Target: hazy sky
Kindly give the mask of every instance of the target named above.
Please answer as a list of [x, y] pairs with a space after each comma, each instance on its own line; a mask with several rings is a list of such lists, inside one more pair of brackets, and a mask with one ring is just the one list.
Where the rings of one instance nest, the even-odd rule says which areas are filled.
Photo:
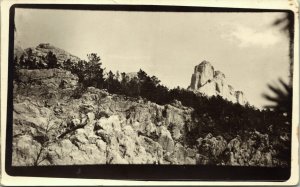
[[283, 16], [283, 13], [187, 13], [153, 12], [99, 11], [16, 9], [15, 23], [16, 23], [18, 41], [23, 48], [36, 46], [40, 43], [49, 43], [81, 58], [85, 58], [87, 53], [96, 52], [101, 56], [104, 67], [108, 70], [124, 72], [136, 72], [141, 68], [151, 75], [157, 76], [163, 84], [171, 88], [177, 86], [185, 88], [189, 86], [194, 66], [205, 60], [210, 61], [215, 69], [224, 72], [228, 81], [236, 90], [243, 90], [250, 104], [260, 107], [267, 103], [261, 94], [269, 92], [265, 84], [274, 82], [280, 77], [287, 81], [289, 60], [288, 55], [288, 37], [277, 28], [271, 25], [275, 19]]

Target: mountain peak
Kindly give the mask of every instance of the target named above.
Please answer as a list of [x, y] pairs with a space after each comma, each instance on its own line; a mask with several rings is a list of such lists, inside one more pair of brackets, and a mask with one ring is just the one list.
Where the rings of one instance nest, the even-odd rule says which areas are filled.
[[193, 91], [202, 93], [210, 97], [211, 96], [216, 96], [218, 95], [225, 99], [234, 103], [238, 103], [242, 105], [246, 105], [246, 100], [242, 91], [235, 91], [233, 87], [227, 83], [226, 77], [224, 73], [220, 71], [215, 71], [214, 68], [211, 63], [205, 60], [200, 63], [200, 64], [195, 66], [194, 71], [192, 75], [191, 82], [189, 89]]
[[205, 66], [203, 65], [208, 65], [212, 66], [210, 62], [205, 60], [203, 60], [199, 65]]

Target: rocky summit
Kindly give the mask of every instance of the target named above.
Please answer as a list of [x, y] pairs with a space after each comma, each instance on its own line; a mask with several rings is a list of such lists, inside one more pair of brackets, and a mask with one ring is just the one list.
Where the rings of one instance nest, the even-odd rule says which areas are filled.
[[216, 96], [218, 95], [225, 99], [234, 103], [238, 103], [242, 105], [245, 105], [247, 101], [242, 91], [235, 91], [233, 87], [232, 86], [228, 84], [226, 79], [225, 74], [220, 71], [215, 71], [214, 67], [212, 66], [210, 62], [206, 61], [202, 61], [199, 65], [196, 65], [194, 69], [194, 73], [192, 74], [191, 83], [188, 89], [193, 91], [202, 93], [208, 96]]
[[[26, 48], [24, 51], [23, 55], [27, 57], [30, 52], [35, 57], [37, 61], [42, 60], [47, 54], [47, 53], [51, 51], [56, 57], [59, 64], [61, 64], [66, 60], [70, 59], [72, 62], [76, 62], [80, 60], [81, 59], [76, 56], [75, 56], [64, 50], [54, 46], [48, 43], [42, 43], [34, 47]], [[20, 53], [14, 54], [19, 57], [21, 56]], [[20, 51], [21, 49], [17, 50]], [[16, 47], [15, 50], [16, 52]]]

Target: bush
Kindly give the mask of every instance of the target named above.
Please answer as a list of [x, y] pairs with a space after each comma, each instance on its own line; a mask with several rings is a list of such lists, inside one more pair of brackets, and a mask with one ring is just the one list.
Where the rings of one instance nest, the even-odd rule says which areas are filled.
[[85, 87], [81, 85], [76, 88], [71, 96], [71, 98], [78, 99], [82, 97], [82, 96], [86, 91], [87, 90], [86, 87]]
[[43, 56], [39, 58], [35, 57], [31, 48], [30, 47], [27, 51], [27, 55], [22, 55], [19, 60], [17, 58], [15, 59], [14, 68], [33, 69], [42, 69], [46, 68], [48, 69], [59, 68], [60, 66], [57, 59], [56, 55], [51, 51], [48, 52], [46, 56]]
[[[57, 58], [55, 54], [52, 53], [54, 52], [49, 51], [46, 56], [45, 59], [47, 66], [48, 69], [57, 68], [59, 68], [60, 67], [58, 63]], [[42, 63], [41, 64], [42, 66]]]

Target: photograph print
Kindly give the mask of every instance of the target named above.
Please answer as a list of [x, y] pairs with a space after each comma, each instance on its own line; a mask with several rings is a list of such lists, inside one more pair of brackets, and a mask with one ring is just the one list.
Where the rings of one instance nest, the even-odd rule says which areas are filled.
[[291, 167], [291, 139], [292, 115], [294, 14], [289, 11], [233, 9], [138, 6], [96, 6], [92, 10], [85, 6], [72, 8], [56, 8], [44, 6], [16, 5], [12, 10], [10, 37], [10, 55], [11, 111], [11, 121], [8, 121], [8, 165], [13, 168], [52, 168], [93, 167], [120, 168], [136, 166], [154, 168], [191, 168], [205, 167], [243, 169], [262, 168], [272, 171], [283, 169], [288, 172]]

